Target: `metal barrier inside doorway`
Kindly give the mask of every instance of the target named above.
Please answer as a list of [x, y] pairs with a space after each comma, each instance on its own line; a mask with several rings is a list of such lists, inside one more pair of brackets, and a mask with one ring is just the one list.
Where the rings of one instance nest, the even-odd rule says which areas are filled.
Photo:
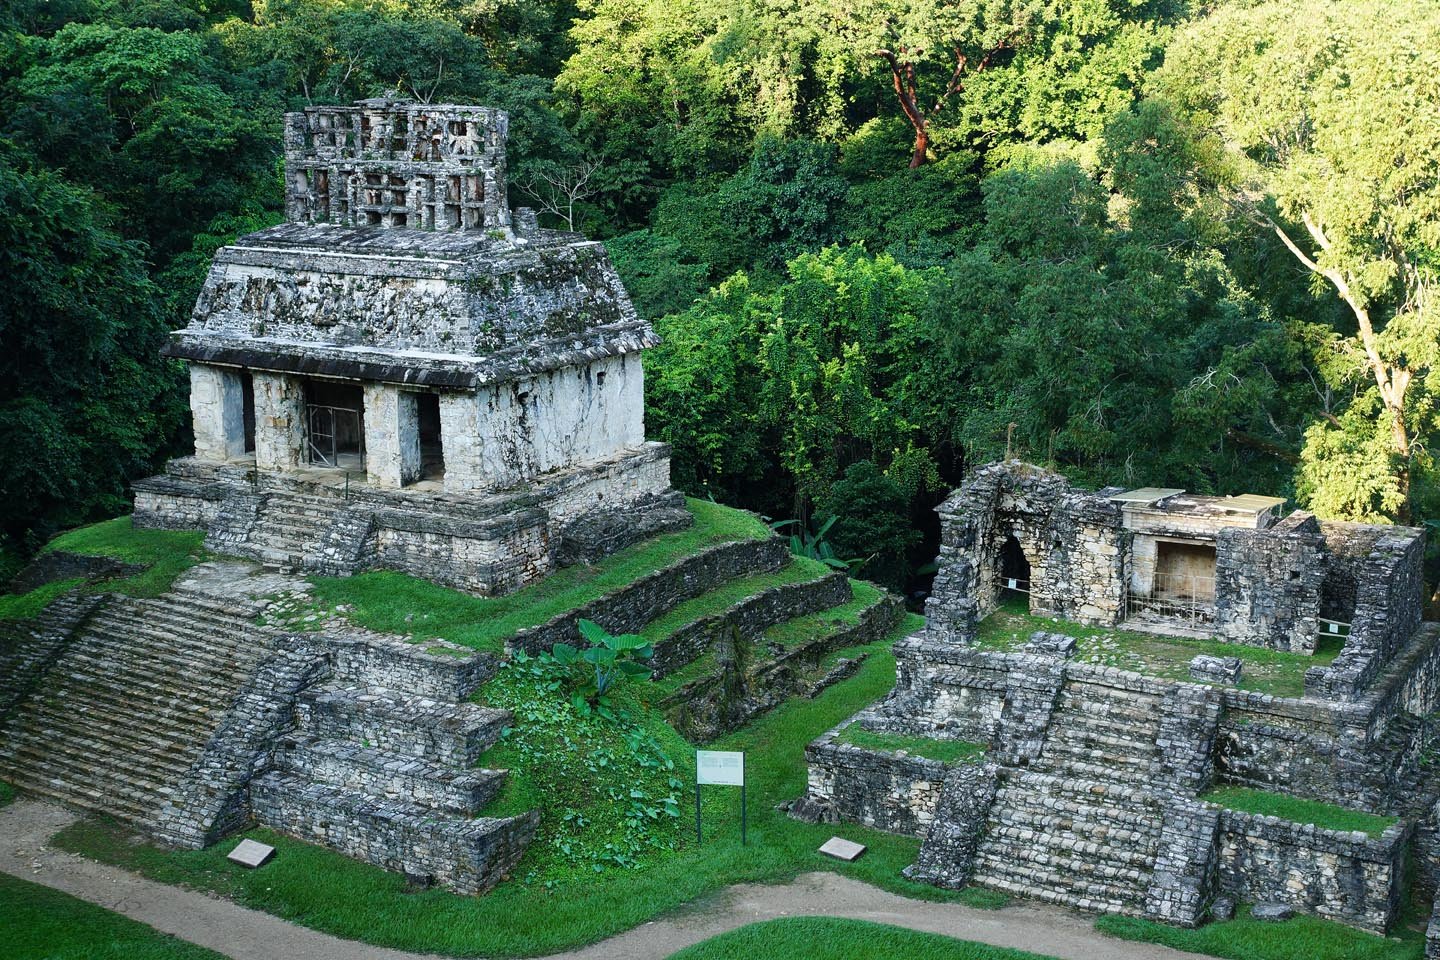
[[328, 467], [363, 470], [365, 454], [362, 412], [357, 409], [317, 404], [306, 404], [306, 435], [308, 459], [311, 464]]

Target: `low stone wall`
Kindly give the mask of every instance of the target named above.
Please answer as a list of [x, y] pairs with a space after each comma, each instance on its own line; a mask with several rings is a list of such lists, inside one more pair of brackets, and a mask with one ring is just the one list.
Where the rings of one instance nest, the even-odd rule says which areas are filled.
[[947, 770], [946, 764], [940, 761], [865, 748], [836, 741], [841, 727], [806, 746], [805, 753], [809, 768], [807, 796], [827, 804], [839, 819], [863, 824], [887, 832], [917, 837], [923, 837], [934, 820]]
[[149, 529], [206, 530], [219, 518], [222, 504], [230, 492], [226, 485], [188, 483], [167, 475], [162, 475], [133, 482], [134, 506], [132, 522], [135, 527]]
[[313, 842], [321, 842], [343, 854], [393, 870], [421, 883], [436, 883], [461, 894], [478, 894], [489, 890], [515, 865], [533, 837], [540, 816], [534, 811], [512, 818], [440, 819], [429, 808], [414, 806], [413, 812], [401, 812], [394, 803], [372, 803], [363, 794], [343, 793], [319, 784], [300, 784], [273, 772], [255, 780], [252, 790], [256, 816], [265, 824]]
[[[820, 668], [825, 658], [834, 651], [878, 641], [888, 635], [904, 610], [899, 598], [886, 594], [861, 612], [857, 622], [817, 637], [779, 655], [751, 665], [745, 659], [758, 653], [742, 640], [747, 652], [738, 654], [733, 650], [734, 636], [717, 638], [714, 649], [721, 652], [715, 672], [686, 684], [659, 703], [672, 725], [690, 741], [703, 744], [743, 725], [789, 699], [799, 697], [812, 698], [831, 685], [853, 674], [862, 664], [864, 657], [841, 659], [821, 674]], [[849, 584], [843, 578], [847, 599], [850, 595]]]
[[773, 538], [720, 544], [640, 579], [581, 608], [556, 617], [546, 623], [520, 631], [506, 643], [509, 648], [535, 654], [549, 649], [559, 642], [576, 643], [579, 637], [578, 619], [590, 619], [614, 634], [635, 633], [661, 614], [730, 580], [755, 573], [777, 570], [789, 561], [789, 551], [782, 540]]
[[1436, 709], [1437, 687], [1440, 683], [1440, 625], [1426, 624], [1361, 699], [1346, 702], [1279, 697], [1231, 688], [1223, 690], [1224, 710], [1216, 756], [1221, 780], [1364, 809], [1402, 808], [1414, 797], [1406, 797], [1407, 767], [1413, 764], [1419, 746], [1410, 742], [1407, 723]]
[[632, 504], [623, 512], [611, 510], [597, 510], [561, 524], [560, 543], [556, 553], [556, 563], [561, 566], [592, 564], [620, 550], [646, 539], [666, 533], [687, 529], [694, 525], [694, 517], [686, 507], [685, 497], [676, 490], [665, 494], [646, 497]]
[[478, 652], [442, 639], [409, 642], [394, 636], [350, 629], [342, 634], [330, 633], [324, 637], [333, 658], [333, 676], [341, 683], [357, 684], [366, 683], [402, 692], [409, 696], [446, 700], [465, 700], [499, 670], [498, 656]]
[[694, 661], [722, 637], [737, 632], [743, 638], [753, 640], [766, 628], [793, 618], [821, 611], [848, 602], [851, 598], [849, 581], [845, 574], [837, 572], [815, 580], [774, 586], [745, 599], [723, 611], [691, 623], [657, 644], [652, 662], [657, 676], [662, 677]]
[[1285, 903], [1315, 915], [1381, 934], [1387, 932], [1397, 913], [1403, 889], [1403, 859], [1411, 828], [1402, 821], [1375, 839], [1360, 833], [1334, 831], [1240, 811], [1220, 810], [1217, 890], [1245, 902], [1263, 901]]

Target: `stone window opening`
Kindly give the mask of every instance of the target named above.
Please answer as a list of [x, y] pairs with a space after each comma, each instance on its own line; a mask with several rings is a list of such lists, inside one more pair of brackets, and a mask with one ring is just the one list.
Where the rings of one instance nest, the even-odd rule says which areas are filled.
[[421, 477], [426, 480], [443, 481], [445, 473], [444, 448], [441, 427], [439, 395], [427, 393], [416, 395], [417, 413], [417, 425], [421, 462]]
[[362, 387], [358, 384], [313, 380], [305, 382], [305, 419], [306, 459], [312, 466], [361, 471], [365, 470], [365, 450]]

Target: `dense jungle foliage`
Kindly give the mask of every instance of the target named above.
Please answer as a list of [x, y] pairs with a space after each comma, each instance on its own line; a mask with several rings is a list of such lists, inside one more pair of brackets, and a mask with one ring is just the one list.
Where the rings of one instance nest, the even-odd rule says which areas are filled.
[[637, 303], [666, 337], [648, 362], [648, 432], [675, 445], [675, 481], [688, 492], [815, 525], [836, 516], [828, 537], [838, 556], [866, 561], [858, 573], [903, 588], [935, 550], [932, 508], [969, 466], [1008, 453], [1058, 467], [1086, 484], [1180, 485], [1197, 491], [1286, 493], [1322, 516], [1417, 523], [1436, 516], [1440, 311], [1432, 299], [1440, 258], [1440, 10], [1427, 0], [9, 0], [0, 14], [0, 542], [12, 563], [60, 528], [122, 510], [127, 484], [186, 443], [184, 375], [155, 354], [165, 331], [185, 322], [212, 252], [237, 234], [279, 221], [281, 111], [394, 91], [423, 100], [493, 103], [512, 112], [511, 202], [606, 241]]

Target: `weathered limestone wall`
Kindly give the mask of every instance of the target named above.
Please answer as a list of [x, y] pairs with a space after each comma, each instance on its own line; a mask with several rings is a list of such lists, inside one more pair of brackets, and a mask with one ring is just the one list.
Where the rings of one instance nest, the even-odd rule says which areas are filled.
[[1378, 838], [1293, 823], [1272, 817], [1222, 809], [1218, 863], [1218, 890], [1246, 902], [1265, 901], [1286, 903], [1316, 915], [1380, 934], [1387, 932], [1398, 911], [1403, 885], [1403, 857], [1411, 829], [1404, 823], [1393, 826]]
[[421, 478], [422, 468], [419, 434], [418, 407], [415, 394], [390, 384], [368, 382], [363, 385], [365, 444], [365, 463], [368, 481], [383, 489], [398, 489]]
[[245, 456], [243, 381], [238, 370], [196, 363], [190, 365], [190, 402], [195, 443], [195, 456], [201, 460], [224, 461]]
[[425, 360], [418, 352], [470, 357], [527, 348], [528, 360], [543, 370], [552, 365], [541, 362], [560, 345], [536, 352], [533, 346], [581, 336], [596, 327], [639, 322], [602, 244], [568, 238], [523, 248], [501, 240], [398, 231], [364, 245], [349, 235], [336, 237], [324, 228], [287, 224], [244, 237], [218, 252], [183, 337], [223, 338], [240, 347], [247, 338], [263, 338], [257, 349], [336, 344], [391, 351], [416, 351], [416, 356], [396, 359], [418, 365]]
[[638, 354], [608, 357], [581, 368], [567, 367], [532, 378], [484, 387], [477, 395], [447, 394], [441, 396], [442, 441], [445, 446], [445, 489], [459, 491], [504, 488], [559, 468], [603, 460], [622, 450], [637, 448], [643, 444], [643, 373]]
[[1422, 530], [1408, 527], [1375, 527], [1327, 522], [1321, 526], [1337, 573], [1325, 580], [1331, 609], [1346, 605], [1352, 584], [1354, 601], [1350, 613], [1351, 630], [1340, 655], [1326, 669], [1307, 672], [1306, 695], [1356, 700], [1387, 666], [1393, 654], [1409, 641], [1420, 625], [1424, 597], [1423, 560], [1425, 539]]
[[1218, 638], [1237, 643], [1305, 653], [1313, 653], [1318, 638], [1320, 597], [1327, 571], [1325, 544], [1319, 525], [1312, 515], [1298, 512], [1265, 530], [1226, 529], [1217, 534], [1215, 629]]
[[302, 378], [292, 375], [255, 371], [252, 375], [256, 419], [255, 462], [257, 470], [269, 472], [295, 471], [304, 461], [304, 430], [305, 396]]
[[805, 747], [809, 769], [807, 796], [828, 801], [834, 815], [847, 822], [856, 822], [887, 832], [916, 837], [923, 837], [934, 820], [948, 766], [941, 761], [864, 748], [835, 741], [839, 728]]
[[1085, 623], [1113, 625], [1123, 617], [1125, 588], [1129, 575], [1129, 532], [1121, 528], [1121, 510], [1103, 496], [1073, 489], [1065, 478], [1016, 462], [983, 466], [937, 510], [943, 522], [939, 569], [927, 610], [932, 637], [963, 641], [970, 634], [973, 620], [984, 617], [997, 606], [997, 579], [1002, 572], [1001, 552], [1007, 539], [1013, 535], [1029, 565], [1031, 611], [1042, 615], [1059, 616]]

